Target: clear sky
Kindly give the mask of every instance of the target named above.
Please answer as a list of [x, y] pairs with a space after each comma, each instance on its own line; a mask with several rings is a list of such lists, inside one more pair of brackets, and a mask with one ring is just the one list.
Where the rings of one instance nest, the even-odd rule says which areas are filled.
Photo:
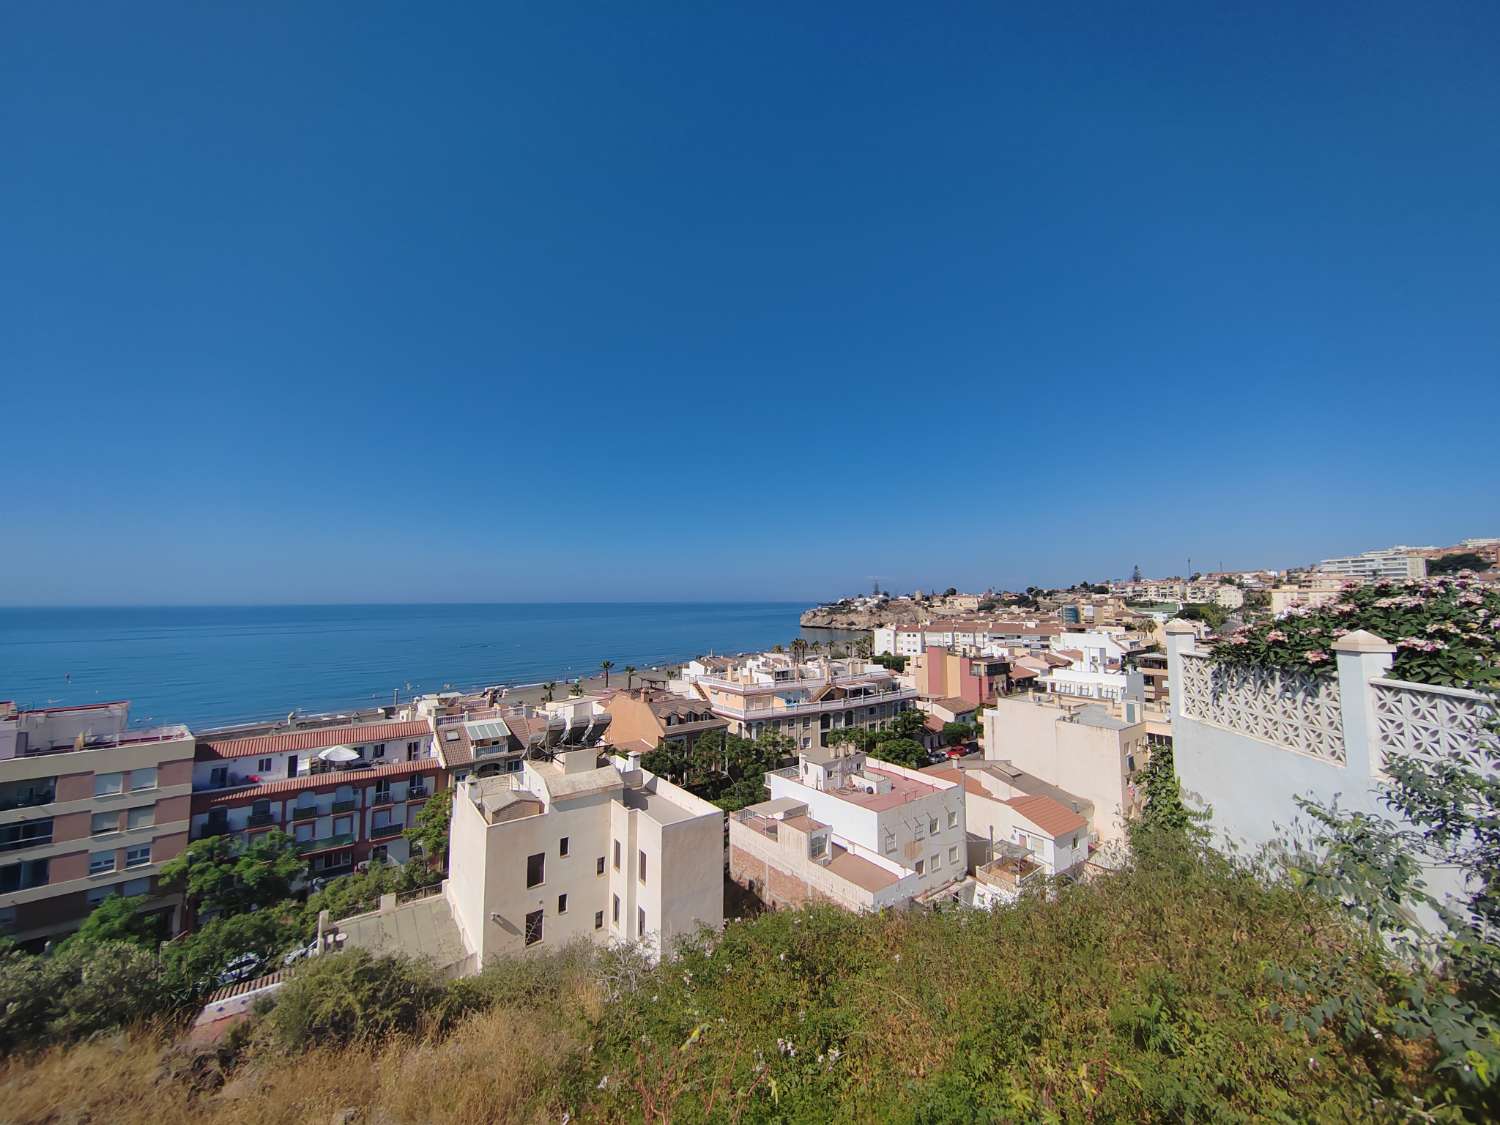
[[868, 586], [1026, 586], [1206, 566], [1281, 566], [1373, 547], [1500, 534], [1500, 4], [884, 5], [836, 4], [9, 4], [0, 9], [0, 418], [0, 604], [598, 599], [814, 599]]

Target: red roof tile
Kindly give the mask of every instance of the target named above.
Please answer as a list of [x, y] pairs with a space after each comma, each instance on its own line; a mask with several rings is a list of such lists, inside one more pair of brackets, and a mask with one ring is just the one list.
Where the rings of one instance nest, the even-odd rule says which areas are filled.
[[1073, 812], [1054, 799], [1044, 795], [1035, 794], [1012, 798], [1005, 802], [1027, 819], [1054, 838], [1086, 827], [1087, 822], [1081, 815]]
[[411, 739], [431, 735], [431, 728], [425, 719], [398, 722], [342, 725], [240, 738], [199, 740], [197, 756], [199, 760], [227, 759], [324, 748], [342, 744], [355, 745], [402, 739]]
[[298, 793], [305, 790], [334, 789], [341, 785], [364, 786], [381, 779], [390, 779], [425, 773], [441, 776], [445, 770], [439, 759], [431, 757], [412, 762], [402, 762], [365, 769], [349, 770], [335, 770], [224, 790], [211, 790], [193, 794], [192, 809], [196, 813], [215, 807], [234, 807], [261, 799]]

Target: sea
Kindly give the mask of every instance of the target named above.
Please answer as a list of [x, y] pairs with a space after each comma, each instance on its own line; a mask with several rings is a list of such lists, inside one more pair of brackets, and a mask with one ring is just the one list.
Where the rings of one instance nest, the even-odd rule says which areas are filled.
[[[737, 653], [788, 643], [800, 633], [799, 618], [805, 603], [554, 603], [113, 608], [0, 608], [0, 697], [24, 707], [65, 706], [130, 699], [132, 726], [183, 723], [196, 728], [283, 717], [294, 709], [316, 712], [366, 708], [432, 691], [498, 685], [516, 686], [599, 674], [601, 660], [613, 660], [616, 678], [628, 663], [644, 670], [708, 653]], [[808, 639], [829, 640], [828, 630], [808, 630]]]

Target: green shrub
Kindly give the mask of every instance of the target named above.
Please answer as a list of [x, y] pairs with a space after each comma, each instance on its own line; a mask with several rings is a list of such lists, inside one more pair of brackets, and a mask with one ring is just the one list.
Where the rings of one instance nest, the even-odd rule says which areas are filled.
[[152, 952], [127, 942], [108, 942], [90, 947], [79, 945], [42, 956], [13, 952], [0, 959], [0, 1052], [35, 1048], [54, 1042], [65, 1041], [178, 1011], [178, 998]]
[[310, 959], [282, 988], [265, 1022], [273, 1042], [288, 1052], [345, 1044], [424, 1028], [440, 1011], [445, 989], [430, 966], [403, 957], [379, 956], [357, 949]]

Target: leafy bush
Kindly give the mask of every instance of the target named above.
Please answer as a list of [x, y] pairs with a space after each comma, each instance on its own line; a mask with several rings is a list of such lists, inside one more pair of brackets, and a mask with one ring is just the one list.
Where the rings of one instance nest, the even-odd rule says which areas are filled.
[[0, 1054], [65, 1041], [173, 1011], [178, 1002], [168, 975], [163, 972], [151, 952], [128, 942], [108, 942], [95, 946], [73, 945], [44, 958], [14, 951], [0, 959]]
[[272, 1041], [287, 1051], [301, 1051], [418, 1030], [440, 1014], [444, 990], [434, 971], [427, 965], [401, 957], [375, 955], [361, 948], [309, 960], [281, 989], [266, 1022]]
[[1446, 686], [1469, 686], [1500, 683], [1500, 591], [1461, 577], [1365, 585], [1346, 589], [1337, 601], [1321, 607], [1291, 609], [1274, 620], [1257, 622], [1223, 639], [1213, 650], [1213, 660], [1230, 667], [1276, 667], [1332, 675], [1332, 646], [1339, 636], [1354, 630], [1368, 630], [1397, 646], [1391, 674], [1396, 678]]

